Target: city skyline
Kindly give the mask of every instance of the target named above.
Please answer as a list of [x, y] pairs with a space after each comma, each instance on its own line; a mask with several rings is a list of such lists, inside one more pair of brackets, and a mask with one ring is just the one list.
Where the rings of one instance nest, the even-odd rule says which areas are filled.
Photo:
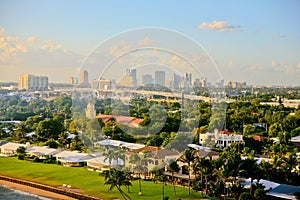
[[[250, 85], [287, 85], [300, 86], [300, 59], [299, 55], [300, 27], [298, 23], [300, 2], [293, 0], [287, 1], [257, 1], [241, 2], [231, 1], [210, 3], [203, 1], [195, 1], [181, 2], [167, 1], [156, 3], [134, 1], [112, 2], [51, 1], [37, 2], [31, 1], [21, 2], [13, 1], [1, 1], [0, 16], [0, 67], [1, 73], [0, 78], [1, 82], [11, 81], [16, 82], [20, 74], [39, 74], [49, 76], [49, 82], [67, 82], [69, 77], [77, 77], [80, 70], [80, 64], [94, 47], [113, 35], [129, 30], [142, 27], [160, 27], [175, 30], [187, 35], [204, 46], [216, 63], [225, 81], [245, 81]], [[142, 42], [151, 42], [151, 35]], [[126, 44], [122, 48], [126, 48]]]

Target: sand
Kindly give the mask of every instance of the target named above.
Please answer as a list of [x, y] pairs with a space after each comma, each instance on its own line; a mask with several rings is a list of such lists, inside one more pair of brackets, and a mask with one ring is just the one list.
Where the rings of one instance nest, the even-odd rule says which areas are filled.
[[31, 193], [32, 194], [36, 194], [36, 195], [45, 197], [56, 200], [77, 200], [74, 198], [63, 195], [51, 192], [39, 189], [27, 186], [19, 184], [6, 181], [0, 180], [0, 185], [3, 185], [9, 188], [18, 190]]

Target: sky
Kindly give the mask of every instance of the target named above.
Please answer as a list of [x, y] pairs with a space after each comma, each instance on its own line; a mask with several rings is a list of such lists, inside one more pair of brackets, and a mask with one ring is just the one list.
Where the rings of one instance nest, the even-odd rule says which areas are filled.
[[[123, 1], [70, 0], [47, 0], [43, 1], [31, 0], [24, 1], [10, 0], [0, 0], [0, 82], [12, 81], [16, 82], [19, 75], [28, 73], [39, 75], [49, 75], [49, 82], [67, 82], [68, 77], [77, 75], [83, 62], [98, 45], [110, 38], [124, 32], [145, 27], [157, 27], [182, 33], [200, 44], [210, 56], [224, 79], [232, 81], [245, 81], [250, 85], [281, 85], [300, 86], [300, 0], [254, 0], [248, 1], [192, 0], [182, 1], [170, 0], [160, 1], [156, 0], [150, 1], [127, 0]], [[179, 40], [169, 40], [153, 41], [151, 31], [143, 41], [152, 41], [161, 44], [165, 41], [175, 43], [186, 42]], [[117, 46], [105, 47], [110, 52], [119, 48], [126, 49], [127, 42], [124, 38]], [[165, 65], [173, 62], [164, 61]], [[114, 58], [107, 56], [107, 60]], [[170, 45], [170, 49], [175, 48]], [[177, 46], [176, 50], [180, 51]]]

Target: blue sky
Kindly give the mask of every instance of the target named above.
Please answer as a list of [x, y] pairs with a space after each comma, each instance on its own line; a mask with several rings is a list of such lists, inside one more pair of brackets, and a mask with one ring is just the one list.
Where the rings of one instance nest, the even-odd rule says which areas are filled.
[[246, 80], [248, 84], [261, 85], [300, 85], [300, 1], [296, 0], [261, 1], [257, 0], [251, 1], [173, 1], [98, 1], [94, 0], [84, 1], [32, 1], [0, 0], [0, 71], [0, 81], [16, 81], [18, 75], [23, 73], [48, 74], [51, 82], [66, 82], [68, 77], [74, 75], [84, 57], [98, 44], [111, 36], [127, 30], [143, 27], [160, 27], [172, 29], [184, 33], [203, 45], [217, 64], [225, 80], [240, 81]]

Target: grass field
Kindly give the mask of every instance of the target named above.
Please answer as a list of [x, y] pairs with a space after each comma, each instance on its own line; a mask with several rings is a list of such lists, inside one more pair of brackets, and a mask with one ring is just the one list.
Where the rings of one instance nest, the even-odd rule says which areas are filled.
[[[104, 185], [104, 176], [99, 176], [97, 172], [89, 171], [83, 168], [78, 168], [66, 167], [54, 164], [33, 163], [33, 162], [19, 160], [14, 157], [0, 157], [0, 174], [31, 181], [53, 186], [61, 186], [65, 184], [71, 185], [74, 188], [82, 189], [84, 193], [106, 199], [111, 199], [118, 198], [122, 199], [121, 196], [116, 189], [109, 192], [108, 191], [109, 186]], [[142, 181], [142, 196], [138, 195], [139, 186], [138, 185], [138, 181], [134, 181], [129, 194], [133, 200], [139, 199], [144, 200], [157, 200], [161, 199], [162, 187], [161, 183], [154, 183], [151, 181]], [[201, 194], [191, 190], [191, 196], [187, 195], [189, 189], [181, 187], [177, 187], [177, 198], [186, 199], [200, 199]], [[165, 185], [165, 196], [169, 196], [170, 200], [173, 199], [173, 189], [172, 185]]]

